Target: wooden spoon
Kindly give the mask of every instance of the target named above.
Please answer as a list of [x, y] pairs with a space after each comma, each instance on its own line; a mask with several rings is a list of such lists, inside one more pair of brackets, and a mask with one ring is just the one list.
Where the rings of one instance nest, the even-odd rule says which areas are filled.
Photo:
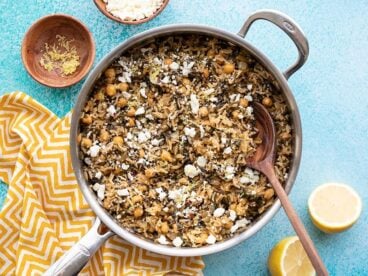
[[259, 137], [262, 139], [262, 143], [257, 148], [256, 152], [248, 160], [247, 165], [252, 168], [261, 172], [266, 176], [272, 185], [290, 221], [302, 244], [318, 276], [319, 275], [328, 275], [328, 272], [313, 243], [302, 222], [290, 202], [286, 193], [278, 179], [274, 170], [275, 148], [276, 143], [275, 128], [272, 118], [266, 108], [262, 104], [254, 103], [253, 107], [259, 133]]

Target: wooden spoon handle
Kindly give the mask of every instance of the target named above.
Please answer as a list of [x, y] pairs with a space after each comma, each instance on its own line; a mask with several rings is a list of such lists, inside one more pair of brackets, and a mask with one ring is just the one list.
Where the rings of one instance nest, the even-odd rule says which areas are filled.
[[268, 167], [267, 171], [264, 172], [267, 176], [273, 187], [290, 221], [302, 244], [315, 270], [318, 275], [325, 276], [329, 275], [329, 274], [311, 239], [298, 215], [290, 202], [287, 194], [279, 181], [272, 166], [272, 167]]

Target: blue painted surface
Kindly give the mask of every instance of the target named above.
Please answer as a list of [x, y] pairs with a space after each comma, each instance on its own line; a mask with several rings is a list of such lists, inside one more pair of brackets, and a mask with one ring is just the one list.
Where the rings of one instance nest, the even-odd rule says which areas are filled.
[[[33, 21], [44, 15], [52, 13], [66, 13], [76, 16], [84, 22], [94, 34], [97, 46], [96, 61], [98, 61], [114, 47], [132, 35], [157, 26], [173, 23], [196, 23], [212, 25], [234, 32], [238, 31], [247, 15], [258, 8], [274, 8], [289, 14], [301, 25], [309, 39], [310, 47], [310, 56], [306, 65], [290, 79], [290, 84], [300, 109], [303, 126], [303, 156], [300, 171], [291, 195], [291, 199], [316, 243], [332, 275], [368, 275], [368, 218], [365, 208], [358, 222], [350, 231], [336, 235], [326, 235], [317, 230], [312, 224], [307, 214], [306, 203], [310, 192], [318, 185], [327, 181], [338, 181], [348, 183], [361, 193], [364, 209], [368, 201], [368, 183], [367, 179], [368, 151], [368, 121], [367, 117], [368, 105], [367, 87], [368, 81], [368, 4], [366, 0], [345, 1], [291, 0], [259, 0], [255, 1], [237, 0], [224, 1], [214, 0], [172, 0], [166, 10], [155, 20], [140, 26], [124, 26], [106, 19], [95, 7], [91, 0], [77, 1], [70, 0], [58, 1], [33, 0], [21, 1], [0, 0], [0, 39], [1, 43], [0, 60], [0, 95], [13, 90], [22, 90], [30, 95], [60, 116], [65, 115], [72, 107], [81, 83], [70, 88], [57, 90], [44, 87], [32, 80], [24, 70], [20, 57], [20, 44], [25, 31]], [[269, 251], [277, 241], [288, 235], [293, 235], [293, 231], [283, 211], [280, 211], [270, 223], [249, 240], [225, 252], [205, 257], [206, 266], [205, 275], [267, 275], [266, 261]], [[281, 68], [286, 68], [296, 57], [296, 51], [287, 37], [269, 23], [259, 22], [254, 25], [247, 39], [263, 50]], [[0, 199], [5, 190], [4, 185], [0, 185]]]

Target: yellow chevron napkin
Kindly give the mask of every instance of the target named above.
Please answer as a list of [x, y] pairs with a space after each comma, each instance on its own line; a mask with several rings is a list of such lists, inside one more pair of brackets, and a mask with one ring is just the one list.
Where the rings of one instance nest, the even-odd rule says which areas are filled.
[[[83, 236], [90, 228], [94, 220], [94, 215], [79, 190], [71, 165], [69, 150], [69, 139], [70, 113], [63, 120], [57, 117], [47, 109], [23, 93], [17, 92], [0, 97], [0, 179], [9, 185], [8, 194], [3, 208], [0, 214], [0, 275], [40, 275], [67, 250]], [[80, 275], [162, 275], [170, 271], [175, 271], [183, 274], [192, 275], [201, 275], [204, 264], [199, 257], [184, 258], [159, 255], [134, 246], [115, 236], [109, 239], [88, 264]]]

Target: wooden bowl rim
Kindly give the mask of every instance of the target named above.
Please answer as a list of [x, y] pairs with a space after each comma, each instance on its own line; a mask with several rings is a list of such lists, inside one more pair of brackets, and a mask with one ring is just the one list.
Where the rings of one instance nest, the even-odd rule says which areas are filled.
[[106, 5], [103, 0], [94, 0], [94, 2], [98, 9], [107, 17], [117, 22], [128, 25], [137, 25], [142, 24], [151, 20], [158, 16], [166, 7], [168, 4], [170, 0], [164, 0], [160, 8], [154, 13], [149, 17], [139, 20], [123, 20], [110, 14], [106, 9]]
[[[93, 64], [95, 59], [96, 51], [95, 42], [92, 34], [84, 23], [78, 19], [70, 15], [59, 13], [55, 13], [57, 14], [46, 15], [38, 19], [30, 26], [26, 32], [22, 41], [21, 50], [22, 61], [24, 66], [31, 77], [39, 83], [48, 87], [53, 88], [64, 88], [69, 87], [77, 83], [83, 79], [87, 74], [90, 70]], [[87, 35], [90, 46], [88, 49], [91, 55], [90, 61], [85, 64], [80, 70], [82, 73], [78, 78], [65, 79], [65, 83], [61, 83], [53, 82], [51, 83], [39, 78], [39, 77], [34, 74], [26, 60], [27, 50], [26, 40], [32, 33], [34, 29], [45, 21], [51, 19], [61, 18], [74, 23], [78, 24]]]

